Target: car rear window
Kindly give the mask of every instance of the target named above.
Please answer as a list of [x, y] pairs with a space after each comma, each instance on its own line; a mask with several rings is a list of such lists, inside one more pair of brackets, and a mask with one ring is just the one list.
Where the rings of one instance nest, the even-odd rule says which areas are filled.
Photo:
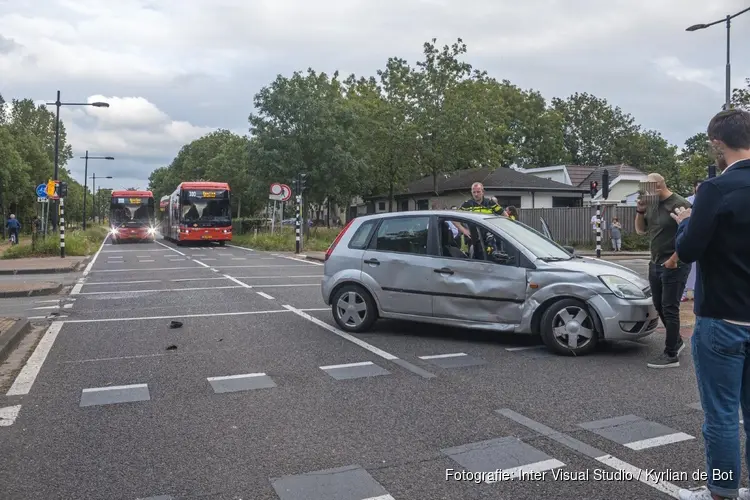
[[363, 223], [357, 230], [351, 240], [348, 246], [353, 249], [363, 249], [366, 247], [371, 235], [372, 231], [375, 226], [375, 221], [371, 220]]

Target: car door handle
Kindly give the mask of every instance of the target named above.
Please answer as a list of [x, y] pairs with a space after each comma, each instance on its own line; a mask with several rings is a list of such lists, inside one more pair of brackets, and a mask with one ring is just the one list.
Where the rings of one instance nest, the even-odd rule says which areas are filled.
[[379, 265], [381, 263], [376, 259], [372, 258], [364, 261], [365, 264]]
[[454, 271], [449, 268], [443, 268], [439, 269], [434, 269], [434, 271], [435, 273], [452, 275], [454, 274]]

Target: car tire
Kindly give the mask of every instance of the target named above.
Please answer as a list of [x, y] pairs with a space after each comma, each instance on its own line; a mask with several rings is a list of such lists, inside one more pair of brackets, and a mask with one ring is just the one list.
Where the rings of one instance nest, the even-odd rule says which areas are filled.
[[[334, 319], [339, 327], [346, 332], [355, 333], [360, 333], [369, 330], [377, 319], [377, 307], [372, 297], [368, 291], [360, 285], [352, 284], [347, 284], [338, 289], [333, 296], [331, 302], [331, 309]], [[351, 306], [357, 307], [362, 303], [365, 309], [358, 314], [355, 313], [357, 317], [343, 317], [343, 304], [352, 301]], [[362, 318], [362, 312], [365, 314]]]
[[[588, 354], [596, 348], [599, 339], [593, 315], [582, 301], [570, 298], [566, 298], [553, 303], [545, 311], [541, 319], [540, 326], [542, 339], [548, 349], [557, 354], [569, 356], [580, 356]], [[571, 333], [577, 332], [581, 328], [591, 331], [590, 338], [580, 335], [576, 335], [576, 342], [572, 346], [569, 341]]]

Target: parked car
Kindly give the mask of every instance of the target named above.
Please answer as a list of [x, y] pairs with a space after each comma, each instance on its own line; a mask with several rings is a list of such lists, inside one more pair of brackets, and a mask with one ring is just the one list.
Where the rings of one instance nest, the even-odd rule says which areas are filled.
[[[323, 298], [341, 329], [351, 333], [366, 332], [379, 317], [519, 334], [539, 334], [549, 349], [562, 355], [583, 355], [591, 352], [601, 340], [633, 340], [649, 336], [658, 327], [658, 316], [652, 303], [649, 283], [629, 269], [611, 262], [579, 256], [528, 226], [505, 217], [456, 211], [431, 210], [427, 211], [386, 213], [364, 216], [351, 220], [339, 234], [326, 253], [321, 289]], [[456, 239], [448, 222], [461, 224], [470, 234], [461, 241]]]

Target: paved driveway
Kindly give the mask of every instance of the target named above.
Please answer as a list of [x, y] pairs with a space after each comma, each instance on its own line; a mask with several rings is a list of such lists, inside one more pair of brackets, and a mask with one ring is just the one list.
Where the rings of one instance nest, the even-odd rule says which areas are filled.
[[[647, 369], [646, 360], [660, 351], [663, 338], [658, 335], [641, 343], [615, 344], [583, 358], [555, 357], [530, 340], [428, 326], [383, 321], [370, 333], [351, 337], [336, 328], [319, 292], [322, 264], [233, 247], [176, 248], [170, 244], [105, 245], [70, 296], [75, 299], [62, 321], [52, 322], [35, 351], [0, 404], [7, 417], [0, 429], [0, 479], [4, 499], [132, 499], [406, 500], [675, 498], [677, 487], [695, 486], [704, 467], [700, 411], [690, 406], [699, 401], [690, 356], [686, 349], [681, 368], [663, 371]], [[180, 328], [169, 328], [172, 321], [183, 322]]]

